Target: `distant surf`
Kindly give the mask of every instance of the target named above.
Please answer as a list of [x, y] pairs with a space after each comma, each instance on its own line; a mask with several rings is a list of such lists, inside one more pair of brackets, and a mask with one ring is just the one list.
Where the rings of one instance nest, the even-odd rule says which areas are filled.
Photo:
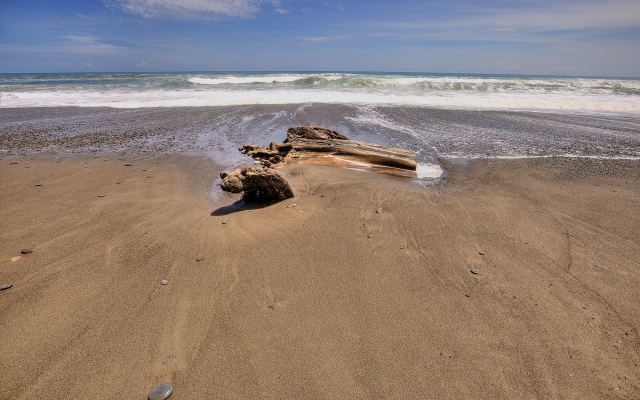
[[75, 106], [88, 107], [106, 106], [120, 108], [244, 105], [255, 104], [286, 104], [323, 103], [419, 106], [439, 108], [569, 112], [578, 113], [638, 114], [640, 110], [640, 78], [622, 78], [449, 74], [391, 73], [318, 73], [285, 72], [279, 73], [90, 73], [64, 74], [0, 74], [1, 107]]

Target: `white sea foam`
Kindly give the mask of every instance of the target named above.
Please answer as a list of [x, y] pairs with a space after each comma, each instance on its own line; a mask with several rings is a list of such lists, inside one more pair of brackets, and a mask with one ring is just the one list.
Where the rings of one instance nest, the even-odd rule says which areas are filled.
[[1, 107], [65, 106], [103, 106], [123, 108], [192, 106], [213, 106], [263, 104], [326, 103], [421, 106], [445, 108], [550, 111], [563, 112], [640, 114], [640, 79], [484, 76], [403, 75], [327, 73], [287, 73], [273, 74], [258, 74], [74, 74], [28, 75], [16, 76], [0, 75]]

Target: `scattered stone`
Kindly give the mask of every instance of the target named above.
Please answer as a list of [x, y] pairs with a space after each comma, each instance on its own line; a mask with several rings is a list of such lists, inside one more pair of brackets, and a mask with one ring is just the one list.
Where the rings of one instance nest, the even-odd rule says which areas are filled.
[[297, 205], [298, 204], [294, 203], [290, 206], [292, 207], [296, 207]]
[[8, 289], [12, 287], [12, 284], [2, 284], [4, 285], [0, 285], [0, 291]]
[[143, 172], [146, 172], [148, 170], [146, 169], [142, 169]]
[[168, 284], [168, 280], [162, 280], [161, 283], [163, 285], [167, 285]]
[[169, 383], [158, 386], [153, 389], [148, 396], [148, 400], [166, 400], [172, 395], [173, 391], [173, 385]]
[[371, 233], [369, 233], [368, 235], [367, 233], [367, 238], [372, 238], [373, 237]]
[[21, 250], [21, 254], [28, 254], [33, 252], [33, 250], [28, 248], [24, 248], [22, 249]]
[[148, 179], [149, 177], [149, 179], [154, 177], [152, 176], [147, 176]]
[[16, 165], [20, 163], [17, 162], [10, 162], [10, 165]]
[[196, 261], [199, 262], [204, 261], [204, 258], [200, 257], [201, 258], [196, 258]]
[[133, 165], [129, 163], [125, 163], [127, 164], [124, 164], [124, 166], [131, 166]]
[[469, 294], [465, 294], [465, 297], [469, 298], [471, 296]]
[[276, 302], [269, 304], [267, 307], [267, 308], [275, 310], [276, 309], [280, 306], [280, 303], [274, 303]]
[[378, 214], [382, 214], [383, 210], [380, 206], [379, 208], [376, 209], [376, 213]]
[[102, 198], [106, 196], [104, 194], [100, 194], [99, 193], [98, 197]]
[[626, 336], [630, 336], [631, 333], [628, 331], [626, 332], [625, 333]]
[[165, 365], [176, 361], [177, 360], [173, 358], [171, 359], [167, 359], [162, 361], [162, 364]]
[[43, 185], [41, 184], [35, 184], [36, 187], [40, 187]]
[[116, 182], [116, 184], [120, 184], [122, 182]]
[[473, 274], [477, 274], [479, 273], [479, 269], [475, 268], [472, 268], [470, 272]]
[[227, 224], [227, 222], [225, 221], [220, 222], [223, 224]]
[[483, 255], [487, 254], [483, 251], [482, 251], [477, 254], [481, 255]]
[[219, 175], [222, 179], [221, 190], [233, 193], [244, 192], [243, 201], [249, 202], [260, 203], [279, 200], [283, 200], [294, 197], [293, 191], [287, 181], [277, 172], [272, 169], [266, 168], [241, 168], [229, 173], [225, 171]]

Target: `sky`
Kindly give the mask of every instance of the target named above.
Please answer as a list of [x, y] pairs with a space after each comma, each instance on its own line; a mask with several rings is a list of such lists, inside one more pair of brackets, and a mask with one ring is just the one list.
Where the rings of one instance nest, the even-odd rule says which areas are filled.
[[175, 71], [362, 71], [610, 76], [640, 77], [640, 0], [476, 0], [397, 0], [393, 1], [371, 0], [318, 1], [314, 0], [1, 0], [0, 5], [0, 72], [152, 72]]

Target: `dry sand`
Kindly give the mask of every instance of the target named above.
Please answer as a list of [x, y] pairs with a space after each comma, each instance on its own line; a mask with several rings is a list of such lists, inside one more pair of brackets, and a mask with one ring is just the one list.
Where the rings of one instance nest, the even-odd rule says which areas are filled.
[[[211, 199], [212, 180], [224, 167], [204, 158], [167, 156], [125, 162], [112, 155], [98, 158], [33, 156], [5, 159], [0, 162], [0, 284], [12, 283], [14, 287], [0, 292], [0, 399], [144, 399], [154, 386], [170, 381], [176, 387], [172, 399], [256, 398], [399, 398], [564, 398], [569, 399], [640, 398], [640, 163], [571, 159], [506, 160], [477, 161], [466, 166], [450, 164], [446, 181], [427, 187], [409, 179], [312, 164], [287, 165], [282, 169], [299, 197], [264, 208], [245, 209], [231, 205], [233, 198]], [[31, 248], [34, 253], [21, 255], [21, 248]]]

